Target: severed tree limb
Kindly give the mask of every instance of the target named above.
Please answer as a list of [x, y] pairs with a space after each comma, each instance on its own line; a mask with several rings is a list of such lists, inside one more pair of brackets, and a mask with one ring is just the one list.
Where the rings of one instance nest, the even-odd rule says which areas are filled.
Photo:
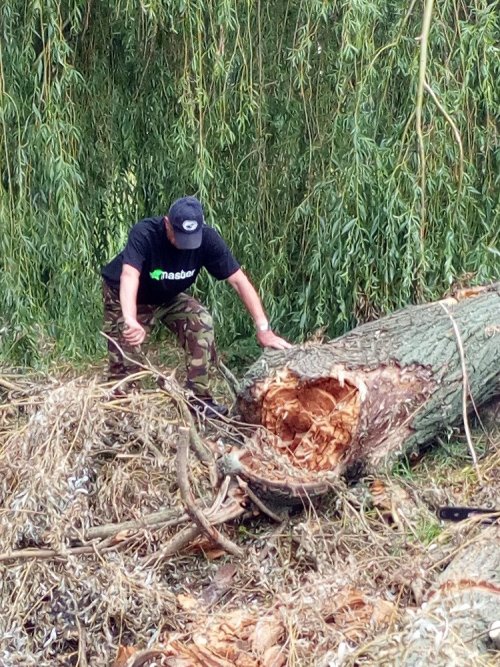
[[243, 550], [221, 534], [207, 519], [201, 510], [197, 507], [196, 502], [191, 490], [188, 478], [189, 429], [185, 427], [179, 427], [179, 440], [178, 444], [176, 465], [177, 469], [177, 479], [181, 496], [189, 515], [199, 528], [225, 550], [236, 556], [243, 556]]
[[186, 513], [180, 513], [179, 510], [165, 509], [142, 517], [137, 520], [132, 520], [116, 523], [107, 524], [100, 526], [94, 526], [85, 531], [85, 540], [89, 541], [106, 538], [124, 531], [137, 531], [151, 526], [158, 527], [172, 527], [186, 522], [189, 518]]
[[82, 546], [66, 548], [62, 550], [28, 548], [7, 553], [0, 554], [0, 562], [6, 562], [14, 560], [29, 560], [34, 559], [45, 560], [59, 560], [64, 561], [71, 555], [82, 555], [100, 553], [104, 553], [111, 550], [117, 550], [130, 540], [115, 542], [113, 536], [99, 543], [94, 543]]
[[[244, 446], [224, 455], [219, 466], [226, 474], [237, 475], [249, 483], [260, 498], [310, 496], [328, 492], [332, 483], [342, 475], [357, 477], [367, 472], [379, 474], [390, 469], [397, 458], [405, 453], [410, 455], [448, 430], [467, 421], [468, 413], [500, 395], [500, 282], [465, 290], [443, 301], [408, 307], [358, 327], [341, 337], [323, 344], [309, 344], [282, 351], [266, 351], [247, 372], [237, 401], [242, 419], [266, 429], [258, 429], [245, 440]], [[469, 433], [469, 447], [475, 464], [478, 460], [471, 446]]]
[[389, 667], [420, 667], [427, 664], [436, 667], [498, 665], [494, 648], [494, 632], [500, 606], [500, 551], [498, 547], [500, 536], [500, 525], [493, 525], [485, 529], [479, 528], [470, 540], [468, 534], [461, 534], [462, 540], [460, 546], [443, 560], [433, 563], [432, 569], [440, 568], [445, 562], [450, 561], [426, 594], [423, 603], [417, 608], [408, 607], [402, 623], [398, 623], [389, 633], [383, 634], [353, 652], [347, 662], [348, 665], [368, 664]]
[[207, 447], [198, 433], [192, 416], [184, 400], [176, 400], [178, 408], [184, 419], [189, 425], [189, 436], [191, 447], [202, 464], [203, 463], [208, 469], [210, 482], [213, 488], [217, 487], [218, 477], [215, 458], [209, 448]]
[[198, 525], [189, 524], [176, 533], [171, 539], [162, 546], [160, 550], [143, 559], [142, 564], [145, 566], [153, 566], [170, 557], [180, 551], [202, 533]]

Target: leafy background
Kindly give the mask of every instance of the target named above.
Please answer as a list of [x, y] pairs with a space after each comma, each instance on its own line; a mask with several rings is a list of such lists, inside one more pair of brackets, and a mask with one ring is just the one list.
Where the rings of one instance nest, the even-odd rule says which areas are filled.
[[[425, 2], [432, 11], [421, 122], [418, 98], [424, 3], [395, 0], [211, 0], [3, 0], [0, 9], [0, 349], [3, 359], [31, 365], [62, 356], [77, 359], [103, 353], [99, 267], [123, 247], [130, 226], [141, 217], [165, 213], [174, 197], [195, 193], [204, 201], [208, 223], [218, 226], [258, 288], [275, 327], [290, 339], [301, 340], [320, 327], [335, 336], [357, 323], [410, 303], [437, 297], [463, 278], [479, 283], [498, 278], [500, 213], [500, 44], [500, 4], [484, 0]], [[215, 314], [221, 347], [242, 351], [252, 338], [252, 323], [230, 288], [203, 278], [197, 289]]]

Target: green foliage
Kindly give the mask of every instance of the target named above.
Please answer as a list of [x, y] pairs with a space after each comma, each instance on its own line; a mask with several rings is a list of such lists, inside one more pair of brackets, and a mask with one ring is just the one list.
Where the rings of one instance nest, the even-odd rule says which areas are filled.
[[[297, 341], [323, 325], [334, 336], [360, 321], [411, 302], [437, 296], [464, 273], [472, 273], [478, 283], [498, 276], [500, 214], [499, 55], [500, 8], [496, 2], [477, 0], [467, 5], [450, 0], [435, 3], [429, 38], [427, 80], [441, 108], [425, 93], [422, 122], [425, 157], [425, 207], [422, 211], [419, 150], [415, 119], [423, 3], [394, 0], [292, 0], [288, 2], [253, 0], [102, 0], [4, 0], [0, 7], [0, 280], [0, 343], [3, 356], [29, 363], [54, 354], [89, 355], [99, 346], [100, 306], [99, 266], [122, 248], [130, 225], [143, 216], [164, 213], [174, 197], [196, 192], [204, 201], [209, 222], [218, 226], [259, 288], [273, 322], [283, 334]], [[248, 317], [228, 287], [215, 286], [206, 278], [198, 288], [218, 319], [221, 344], [226, 347], [252, 334]]]
[[440, 536], [443, 531], [443, 528], [439, 521], [434, 521], [422, 518], [419, 518], [414, 527], [414, 535], [418, 540], [421, 543], [425, 545], [429, 545]]

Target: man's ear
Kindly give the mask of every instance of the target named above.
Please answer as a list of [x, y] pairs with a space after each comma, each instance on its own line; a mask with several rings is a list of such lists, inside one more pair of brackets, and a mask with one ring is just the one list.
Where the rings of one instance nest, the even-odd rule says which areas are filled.
[[172, 243], [175, 247], [175, 236], [174, 232], [173, 227], [167, 216], [163, 216], [163, 221], [167, 237], [171, 244]]

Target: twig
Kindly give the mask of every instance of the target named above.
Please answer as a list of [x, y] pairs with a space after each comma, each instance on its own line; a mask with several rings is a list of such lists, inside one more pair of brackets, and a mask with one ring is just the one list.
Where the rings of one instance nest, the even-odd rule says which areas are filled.
[[101, 331], [100, 334], [113, 344], [124, 358], [136, 366], [150, 372], [163, 380], [168, 391], [172, 396], [177, 395], [182, 397], [183, 393], [182, 389], [171, 377], [169, 378], [158, 369], [153, 366], [146, 358], [147, 364], [142, 363], [139, 361], [130, 357], [121, 347], [117, 342], [117, 341], [105, 333]]
[[78, 645], [78, 650], [77, 663], [76, 667], [88, 667], [88, 663], [86, 655], [86, 648], [87, 644], [85, 627], [81, 623], [76, 615], [75, 619], [78, 631], [79, 640]]
[[209, 515], [215, 515], [219, 512], [224, 501], [227, 495], [231, 481], [231, 476], [226, 476], [220, 486], [219, 491], [215, 500], [211, 507], [205, 514], [209, 519]]
[[478, 460], [472, 441], [468, 418], [467, 411], [467, 394], [470, 393], [470, 388], [468, 379], [468, 375], [466, 367], [464, 351], [460, 334], [457, 324], [451, 313], [447, 307], [443, 302], [439, 302], [441, 306], [451, 321], [455, 335], [461, 363], [463, 377], [462, 388], [462, 407], [464, 428], [469, 449], [472, 457], [478, 479], [480, 482], [482, 478], [478, 463]]
[[226, 383], [232, 395], [233, 399], [235, 399], [240, 390], [240, 383], [235, 376], [230, 370], [223, 362], [219, 360], [217, 365], [221, 373], [226, 381]]
[[99, 552], [105, 552], [111, 550], [117, 549], [123, 545], [123, 542], [114, 542], [112, 537], [97, 544], [93, 543], [88, 545], [68, 548], [64, 548], [64, 550], [44, 549], [36, 549], [30, 548], [14, 551], [7, 553], [0, 554], [0, 562], [7, 562], [13, 560], [29, 560], [33, 559], [52, 560], [67, 560], [68, 556], [73, 555], [89, 554]]
[[181, 496], [188, 513], [199, 528], [225, 550], [234, 555], [239, 557], [243, 556], [243, 550], [221, 534], [214, 526], [210, 524], [204, 515], [197, 506], [189, 484], [188, 475], [189, 429], [185, 427], [179, 427], [179, 438], [176, 463], [177, 473], [177, 479]]
[[270, 509], [266, 505], [251, 489], [246, 481], [242, 480], [239, 476], [235, 476], [240, 486], [245, 492], [253, 503], [265, 514], [278, 523], [283, 523], [284, 519], [276, 514]]
[[175, 399], [178, 407], [184, 419], [189, 425], [189, 436], [191, 445], [200, 462], [206, 465], [209, 471], [209, 477], [212, 487], [217, 487], [218, 477], [215, 458], [209, 448], [207, 447], [198, 433], [192, 416], [184, 400], [179, 400]]
[[6, 389], [14, 391], [22, 391], [23, 388], [20, 386], [10, 382], [3, 377], [0, 377], [0, 386], [4, 387]]
[[197, 525], [190, 524], [182, 529], [163, 545], [160, 550], [152, 554], [143, 560], [142, 563], [145, 567], [153, 566], [166, 559], [171, 557], [195, 539], [202, 532]]
[[181, 513], [177, 510], [169, 509], [165, 509], [144, 516], [137, 520], [131, 520], [118, 523], [114, 523], [91, 527], [85, 533], [85, 539], [89, 541], [93, 540], [106, 538], [124, 531], [135, 531], [143, 529], [146, 527], [162, 525], [162, 527], [169, 527], [178, 525], [187, 521], [189, 517], [186, 513]]

